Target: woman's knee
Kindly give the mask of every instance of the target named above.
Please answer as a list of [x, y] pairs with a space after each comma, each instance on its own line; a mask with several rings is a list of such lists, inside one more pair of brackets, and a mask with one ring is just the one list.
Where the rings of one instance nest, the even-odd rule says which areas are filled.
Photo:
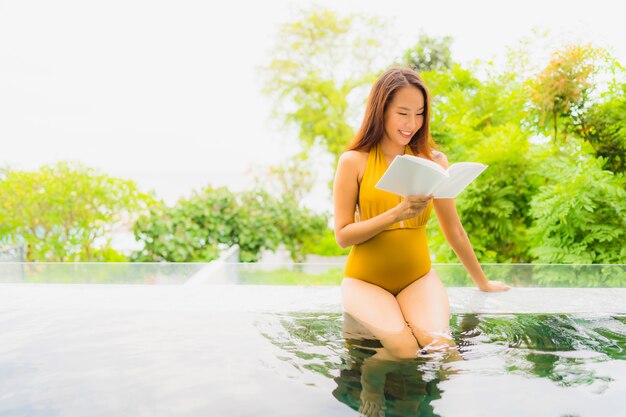
[[437, 331], [429, 331], [420, 329], [412, 326], [412, 331], [420, 346], [421, 353], [446, 349], [455, 345], [455, 344], [448, 329]]
[[386, 346], [383, 342], [383, 345], [395, 358], [400, 359], [413, 359], [419, 356], [420, 350], [419, 346], [416, 341], [415, 343], [407, 343], [403, 344], [395, 343], [388, 343]]
[[420, 349], [418, 342], [411, 331], [410, 327], [405, 323], [403, 329], [392, 335], [387, 334], [381, 338], [381, 342], [384, 348], [396, 358], [399, 359], [410, 359], [415, 358], [418, 356]]

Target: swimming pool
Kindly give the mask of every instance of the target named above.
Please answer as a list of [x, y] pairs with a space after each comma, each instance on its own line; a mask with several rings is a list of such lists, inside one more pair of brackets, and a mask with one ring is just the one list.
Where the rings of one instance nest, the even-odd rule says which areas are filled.
[[[350, 318], [342, 317], [337, 286], [305, 286], [232, 284], [234, 271], [245, 278], [286, 268], [229, 264], [222, 270], [203, 264], [130, 265], [0, 264], [0, 416], [96, 416], [129, 415], [164, 416], [355, 416], [365, 386], [384, 395], [389, 416], [623, 416], [626, 387], [626, 288], [524, 287], [505, 293], [482, 293], [471, 287], [449, 286], [452, 331], [463, 360], [450, 362], [436, 355], [409, 361], [370, 361], [376, 341], [350, 337]], [[300, 265], [296, 269], [304, 275], [334, 267], [330, 266]], [[524, 275], [507, 266], [512, 278]]]

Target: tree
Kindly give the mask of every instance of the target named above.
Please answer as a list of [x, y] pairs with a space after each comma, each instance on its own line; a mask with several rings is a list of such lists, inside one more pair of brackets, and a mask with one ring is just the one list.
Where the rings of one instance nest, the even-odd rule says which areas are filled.
[[615, 173], [626, 173], [626, 83], [614, 83], [609, 91], [604, 94], [601, 101], [593, 105], [583, 113], [574, 118], [572, 122], [575, 128], [575, 132], [592, 146], [596, 157], [601, 157], [605, 168]]
[[108, 176], [94, 169], [71, 163], [62, 162], [55, 165], [47, 165], [34, 172], [9, 170], [0, 181], [0, 240], [10, 244], [26, 245], [26, 259], [30, 261], [104, 261], [112, 259], [119, 260], [121, 255], [111, 248], [107, 235], [118, 222], [130, 219], [153, 203], [153, 196], [140, 192], [134, 182]]
[[[607, 55], [605, 50], [601, 48], [595, 48], [589, 45], [570, 45], [554, 53], [548, 65], [535, 77], [527, 82], [528, 92], [531, 104], [531, 108], [538, 117], [538, 126], [547, 127], [551, 124], [553, 128], [553, 143], [556, 147], [560, 119], [571, 119], [583, 112], [588, 104], [596, 85], [595, 77], [603, 66]], [[563, 122], [561, 130], [563, 141], [568, 133], [567, 125]]]
[[289, 196], [297, 201], [301, 201], [306, 195], [310, 193], [315, 183], [315, 178], [312, 172], [312, 161], [308, 159], [306, 154], [302, 153], [288, 159], [283, 163], [270, 166], [265, 174], [255, 178], [256, 187], [260, 188], [263, 187], [274, 195]]
[[407, 66], [413, 69], [419, 73], [423, 72], [442, 71], [452, 68], [453, 62], [451, 55], [451, 50], [452, 36], [446, 36], [439, 38], [431, 37], [424, 33], [420, 33], [417, 44], [412, 48], [406, 50], [400, 62], [402, 66]]
[[[482, 81], [477, 78], [471, 69], [455, 64], [446, 71], [426, 72], [422, 74], [429, 87], [433, 97], [432, 136], [439, 147], [447, 156], [450, 164], [460, 161], [481, 161], [489, 166], [479, 179], [457, 198], [456, 203], [462, 221], [480, 261], [485, 262], [528, 262], [531, 258], [526, 231], [532, 222], [528, 212], [529, 202], [537, 189], [539, 180], [536, 170], [540, 160], [533, 152], [528, 132], [524, 131], [521, 121], [524, 116], [524, 98], [522, 86], [512, 74], [495, 74]], [[437, 227], [428, 227], [429, 241], [438, 262], [456, 261], [456, 257]], [[432, 223], [437, 221], [433, 216]]]
[[385, 37], [385, 26], [379, 19], [353, 14], [341, 17], [329, 10], [315, 7], [309, 10], [300, 10], [297, 21], [283, 24], [278, 36], [279, 41], [272, 51], [273, 58], [270, 64], [262, 69], [266, 81], [264, 92], [274, 98], [276, 103], [276, 114], [289, 125], [297, 127], [299, 140], [306, 150], [317, 144], [334, 156], [334, 163], [354, 134], [354, 130], [349, 123], [351, 116], [350, 98], [352, 94], [373, 81], [379, 70], [389, 62], [385, 57], [389, 54], [382, 48]]

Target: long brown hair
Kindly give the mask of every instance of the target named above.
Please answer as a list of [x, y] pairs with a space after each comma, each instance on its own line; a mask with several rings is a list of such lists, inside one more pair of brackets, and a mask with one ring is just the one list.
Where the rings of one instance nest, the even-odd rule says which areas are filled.
[[383, 73], [374, 84], [368, 97], [363, 121], [360, 128], [346, 150], [368, 151], [382, 139], [384, 134], [384, 114], [395, 94], [400, 88], [412, 85], [419, 89], [424, 96], [424, 119], [423, 124], [410, 140], [409, 145], [414, 153], [433, 159], [432, 150], [435, 146], [430, 134], [429, 124], [431, 108], [430, 103], [430, 96], [427, 86], [418, 73], [409, 68], [399, 67], [392, 67]]

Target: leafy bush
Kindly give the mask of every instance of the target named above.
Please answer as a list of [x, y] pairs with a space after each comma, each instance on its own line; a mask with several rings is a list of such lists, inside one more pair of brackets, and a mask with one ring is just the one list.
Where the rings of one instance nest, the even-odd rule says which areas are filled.
[[319, 215], [314, 213], [309, 209], [300, 206], [294, 198], [284, 196], [281, 202], [280, 207], [281, 215], [277, 220], [277, 224], [280, 236], [280, 243], [284, 244], [294, 262], [305, 262], [306, 248], [310, 243], [320, 239], [327, 227], [328, 218], [326, 214]]
[[27, 171], [7, 170], [0, 181], [0, 241], [11, 244], [26, 245], [26, 260], [34, 261], [117, 261], [125, 258], [112, 248], [106, 237], [116, 223], [130, 218], [146, 208], [153, 200], [152, 196], [140, 192], [134, 182], [112, 177], [78, 164], [62, 162], [55, 165], [47, 165], [34, 172]]
[[626, 173], [626, 83], [615, 84], [612, 89], [604, 95], [603, 101], [592, 106], [574, 120], [576, 132], [584, 139], [590, 143], [593, 148], [595, 156], [603, 158], [604, 168], [616, 173]]
[[314, 239], [307, 240], [304, 244], [303, 249], [304, 253], [322, 256], [341, 256], [346, 255], [350, 252], [350, 248], [341, 248], [337, 243], [335, 239], [334, 230], [326, 227], [321, 234]]
[[134, 228], [136, 239], [145, 242], [144, 248], [132, 257], [137, 261], [168, 261], [179, 262], [210, 261], [218, 257], [220, 247], [238, 244], [240, 251], [240, 261], [245, 262], [257, 261], [263, 250], [275, 250], [281, 242], [290, 252], [292, 259], [300, 262], [304, 257], [303, 248], [304, 242], [312, 239], [323, 231], [327, 221], [325, 215], [317, 215], [305, 208], [300, 207], [296, 200], [286, 196], [278, 199], [262, 189], [257, 189], [236, 194], [223, 187], [216, 189], [209, 187], [186, 200], [182, 200], [174, 207], [160, 206], [155, 208], [146, 216], [139, 219]]
[[219, 254], [218, 245], [229, 241], [232, 231], [233, 220], [236, 216], [237, 208], [235, 197], [230, 191], [224, 188], [213, 189], [208, 188], [186, 200], [181, 200], [175, 207], [169, 207], [164, 204], [152, 207], [149, 213], [138, 219], [134, 226], [134, 232], [136, 240], [144, 242], [144, 246], [141, 250], [133, 254], [132, 261], [160, 261], [181, 262], [200, 261], [207, 262], [217, 258]]
[[530, 205], [530, 213], [533, 218], [533, 225], [529, 231], [533, 247], [531, 251], [537, 262], [546, 263], [626, 263], [626, 247], [623, 243], [626, 237], [626, 194], [624, 177], [602, 170], [603, 162], [590, 155], [590, 150], [584, 151], [587, 145], [581, 142], [571, 140], [561, 153], [554, 156], [550, 163], [544, 166], [544, 172], [548, 181], [533, 198]]

